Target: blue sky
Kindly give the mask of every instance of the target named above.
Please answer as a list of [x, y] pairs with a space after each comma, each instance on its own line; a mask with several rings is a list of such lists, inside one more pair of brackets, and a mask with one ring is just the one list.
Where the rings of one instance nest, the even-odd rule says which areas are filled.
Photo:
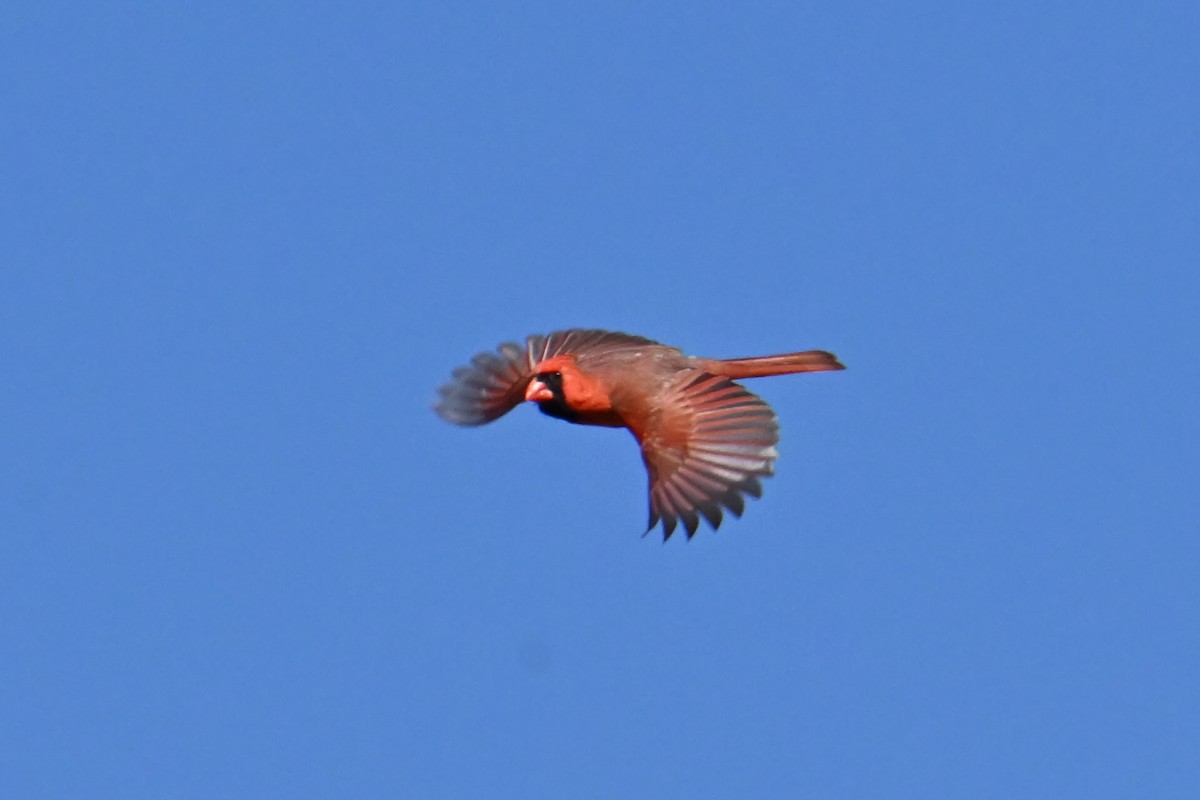
[[[0, 49], [0, 547], [0, 795], [25, 798], [436, 797], [1193, 798], [1200, 792], [1200, 696], [1197, 303], [1200, 292], [1200, 14], [1193, 3], [848, 4], [200, 4], [26, 4], [6, 12]], [[566, 425], [525, 408], [482, 430], [454, 429], [429, 411], [437, 386], [475, 351], [571, 325], [627, 330], [717, 358], [824, 347], [838, 353], [848, 371], [754, 381], [783, 425], [777, 473], [741, 519], [688, 541], [644, 538], [645, 473], [628, 434]]]

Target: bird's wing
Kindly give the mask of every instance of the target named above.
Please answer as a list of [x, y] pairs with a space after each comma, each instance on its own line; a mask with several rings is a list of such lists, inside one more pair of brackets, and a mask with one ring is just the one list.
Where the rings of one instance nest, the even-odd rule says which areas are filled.
[[506, 414], [522, 401], [535, 366], [544, 360], [567, 353], [595, 352], [632, 346], [654, 345], [652, 341], [641, 337], [601, 330], [572, 329], [544, 335], [530, 335], [523, 346], [512, 342], [500, 345], [496, 352], [484, 352], [475, 356], [469, 365], [454, 369], [451, 381], [440, 387], [435, 410], [443, 419], [459, 425], [474, 426], [490, 422]]
[[729, 379], [697, 370], [686, 370], [656, 399], [643, 424], [630, 425], [639, 440], [649, 477], [650, 515], [647, 533], [662, 519], [665, 540], [671, 535], [681, 520], [689, 539], [694, 535], [702, 515], [715, 530], [723, 519], [722, 506], [740, 518], [744, 508], [743, 494], [761, 497], [760, 477], [772, 475], [779, 429], [773, 411], [764, 401]]

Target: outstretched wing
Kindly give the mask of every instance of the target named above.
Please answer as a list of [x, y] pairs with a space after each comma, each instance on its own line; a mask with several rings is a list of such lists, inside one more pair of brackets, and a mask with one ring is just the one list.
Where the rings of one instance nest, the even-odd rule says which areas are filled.
[[451, 381], [439, 388], [439, 399], [433, 408], [441, 417], [451, 423], [468, 426], [482, 425], [497, 419], [510, 411], [524, 399], [524, 393], [537, 363], [564, 353], [596, 352], [630, 346], [642, 346], [656, 343], [641, 337], [601, 330], [571, 329], [545, 335], [530, 335], [523, 346], [512, 342], [500, 345], [496, 352], [484, 352], [475, 356], [469, 365], [454, 369]]
[[728, 379], [698, 370], [687, 370], [659, 397], [644, 429], [634, 431], [641, 444], [644, 461], [649, 475], [650, 515], [647, 533], [662, 519], [664, 540], [670, 537], [680, 520], [689, 539], [695, 534], [701, 515], [716, 530], [722, 521], [724, 508], [739, 518], [744, 510], [744, 494], [761, 497], [760, 477], [772, 475], [779, 429], [774, 412], [764, 401]]

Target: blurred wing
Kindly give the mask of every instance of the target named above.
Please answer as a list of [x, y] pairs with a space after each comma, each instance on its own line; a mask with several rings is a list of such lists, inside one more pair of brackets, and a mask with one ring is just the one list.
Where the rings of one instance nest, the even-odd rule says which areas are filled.
[[723, 507], [739, 518], [744, 510], [744, 494], [761, 497], [760, 477], [772, 475], [779, 429], [773, 411], [764, 401], [728, 379], [697, 370], [688, 370], [665, 393], [645, 430], [636, 430], [650, 481], [650, 518], [647, 533], [662, 519], [665, 541], [681, 521], [689, 539], [695, 534], [701, 515], [716, 530], [723, 519]]
[[[444, 419], [455, 424], [473, 426], [490, 422], [504, 415], [523, 400], [525, 388], [532, 376], [528, 342], [525, 348], [512, 342], [500, 345], [496, 353], [486, 352], [475, 355], [470, 365], [457, 368], [452, 373], [452, 381], [438, 388], [440, 397], [433, 409]], [[530, 336], [529, 342], [541, 337]]]
[[547, 336], [530, 335], [523, 346], [511, 342], [500, 345], [496, 352], [484, 352], [475, 356], [469, 365], [454, 369], [451, 381], [439, 388], [439, 399], [433, 408], [446, 422], [473, 427], [490, 422], [509, 412], [524, 399], [524, 392], [533, 374], [534, 367], [543, 360], [562, 354], [608, 350], [656, 343], [644, 338], [600, 330], [571, 329], [552, 333]]

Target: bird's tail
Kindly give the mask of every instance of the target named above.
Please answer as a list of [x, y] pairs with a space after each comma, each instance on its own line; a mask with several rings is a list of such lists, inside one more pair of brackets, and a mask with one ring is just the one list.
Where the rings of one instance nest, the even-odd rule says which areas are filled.
[[746, 358], [707, 361], [704, 366], [707, 371], [735, 379], [820, 371], [841, 370], [845, 368], [832, 353], [819, 350], [812, 350], [803, 352]]

